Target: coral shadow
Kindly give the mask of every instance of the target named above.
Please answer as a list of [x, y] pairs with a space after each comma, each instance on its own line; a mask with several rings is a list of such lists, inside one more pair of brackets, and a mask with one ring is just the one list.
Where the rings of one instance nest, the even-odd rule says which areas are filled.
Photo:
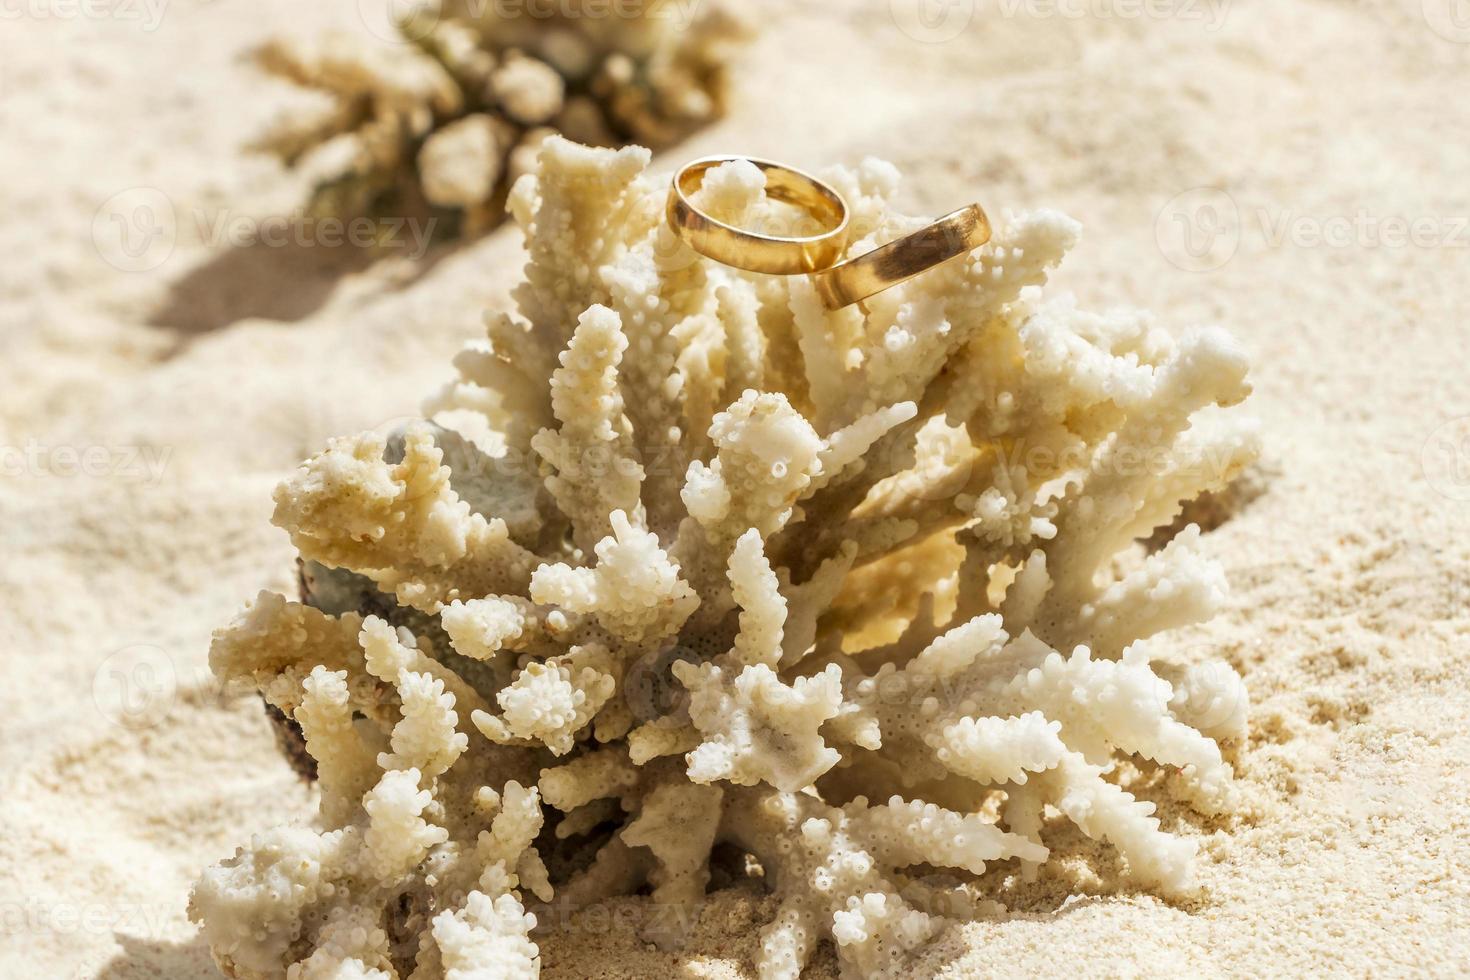
[[[176, 342], [169, 356], [174, 356], [199, 337], [251, 318], [291, 323], [305, 319], [327, 304], [344, 278], [366, 271], [376, 263], [403, 252], [346, 245], [334, 247], [297, 241], [273, 244], [258, 241], [222, 250], [174, 282], [163, 302], [147, 318], [148, 325], [174, 333]], [[398, 291], [418, 281], [459, 247], [454, 242], [430, 246], [422, 256], [410, 259], [409, 274], [396, 277], [387, 287]]]
[[149, 318], [150, 325], [167, 328], [184, 335], [204, 333], [225, 327], [240, 320], [254, 317], [291, 322], [298, 321], [323, 306], [343, 276], [366, 269], [373, 261], [372, 253], [358, 248], [328, 248], [292, 243], [273, 246], [258, 242], [243, 246], [226, 248], [172, 284], [168, 298]]
[[220, 973], [202, 936], [183, 942], [172, 942], [115, 934], [116, 941], [124, 948], [114, 958], [102, 966], [96, 975], [97, 980], [153, 980], [158, 977], [173, 980], [218, 980]]

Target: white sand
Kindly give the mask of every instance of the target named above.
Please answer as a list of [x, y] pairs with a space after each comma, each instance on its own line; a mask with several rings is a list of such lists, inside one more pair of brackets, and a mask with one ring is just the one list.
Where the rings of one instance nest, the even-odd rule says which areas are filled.
[[[1256, 812], [1210, 831], [1200, 900], [1184, 908], [1137, 895], [1068, 899], [1064, 881], [1018, 895], [1013, 916], [957, 929], [914, 974], [1451, 973], [1470, 971], [1470, 685], [1470, 469], [1452, 470], [1438, 451], [1443, 424], [1470, 416], [1466, 303], [1470, 296], [1470, 43], [1452, 42], [1454, 0], [1236, 0], [1217, 31], [1206, 28], [1218, 2], [1180, 0], [1196, 17], [1124, 17], [1132, 0], [1063, 0], [1091, 17], [1011, 15], [1012, 0], [980, 0], [967, 31], [947, 43], [919, 44], [896, 28], [887, 3], [762, 2], [770, 21], [743, 69], [733, 117], [671, 156], [736, 149], [814, 166], [874, 153], [912, 175], [915, 208], [1060, 206], [1086, 222], [1087, 239], [1060, 277], [1092, 304], [1143, 304], [1171, 324], [1217, 321], [1250, 346], [1271, 466], [1266, 493], [1208, 539], [1236, 589], [1230, 612], [1179, 642], [1211, 645], [1244, 670], [1255, 703], [1252, 739], [1239, 765]], [[419, 276], [402, 261], [336, 279], [345, 249], [212, 249], [202, 243], [197, 215], [259, 216], [291, 207], [303, 184], [239, 145], [296, 95], [238, 63], [241, 51], [271, 31], [359, 26], [354, 3], [172, 1], [151, 33], [143, 1], [111, 4], [116, 17], [66, 18], [68, 0], [0, 4], [0, 364], [0, 591], [0, 975], [20, 978], [213, 976], [210, 958], [183, 914], [195, 873], [271, 822], [309, 816], [310, 796], [280, 761], [258, 702], [222, 699], [205, 670], [208, 635], [260, 587], [291, 589], [290, 548], [268, 521], [273, 483], [328, 437], [403, 415], [449, 374], [448, 357], [517, 278], [520, 260], [513, 230], [443, 257]], [[740, 976], [771, 906], [742, 891], [712, 900], [683, 959], [661, 955], [598, 920], [542, 944], [548, 977]], [[115, 193], [157, 187], [177, 218], [178, 242], [149, 272], [122, 272], [94, 246], [94, 214]], [[1218, 270], [1185, 272], [1168, 201], [1198, 186], [1227, 188], [1240, 221], [1238, 251]], [[1340, 245], [1315, 243], [1312, 228], [1367, 213]], [[154, 712], [151, 725], [125, 727], [119, 690]], [[1422, 220], [1420, 245], [1396, 246], [1394, 219]], [[88, 451], [92, 476], [69, 476], [70, 450]], [[1184, 204], [1232, 203], [1197, 193]], [[104, 212], [99, 237], [119, 240]]]

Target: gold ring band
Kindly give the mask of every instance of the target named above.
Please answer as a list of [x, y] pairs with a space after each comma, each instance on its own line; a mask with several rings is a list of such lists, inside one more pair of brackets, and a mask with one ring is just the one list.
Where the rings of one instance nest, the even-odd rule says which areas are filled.
[[[771, 161], [735, 156], [701, 158], [685, 166], [674, 176], [667, 207], [668, 223], [691, 248], [707, 257], [742, 270], [775, 275], [796, 275], [826, 269], [841, 257], [849, 238], [849, 211], [845, 199], [834, 189], [806, 173]], [[701, 185], [705, 173], [716, 166], [743, 158], [762, 170], [767, 179], [766, 196], [797, 207], [823, 229], [814, 235], [803, 237], [768, 236], [734, 227], [709, 216], [693, 205], [689, 197]]]
[[840, 309], [897, 285], [945, 262], [963, 255], [988, 242], [991, 236], [991, 226], [983, 209], [976, 203], [946, 215], [930, 226], [835, 266], [817, 272], [812, 276], [817, 291], [828, 310]]

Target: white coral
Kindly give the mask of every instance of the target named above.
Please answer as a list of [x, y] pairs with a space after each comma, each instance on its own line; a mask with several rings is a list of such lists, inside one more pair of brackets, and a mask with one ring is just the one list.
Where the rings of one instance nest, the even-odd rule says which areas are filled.
[[[192, 904], [219, 959], [239, 976], [298, 975], [535, 976], [529, 897], [576, 906], [651, 885], [656, 900], [694, 912], [708, 884], [711, 848], [730, 843], [756, 855], [778, 897], [756, 964], [762, 977], [797, 977], [818, 942], [832, 940], [846, 976], [903, 975], [907, 954], [935, 936], [970, 899], [909, 876], [913, 866], [950, 868], [976, 879], [997, 861], [1044, 875], [1063, 820], [1117, 853], [1136, 884], [1174, 894], [1191, 888], [1192, 835], [1166, 832], [1129, 774], [1141, 766], [1171, 771], [1170, 788], [1206, 814], [1230, 808], [1232, 771], [1217, 742], [1244, 734], [1246, 699], [1241, 677], [1226, 666], [1160, 664], [1150, 637], [1212, 615], [1225, 585], [1196, 527], [1149, 554], [1136, 544], [1175, 519], [1183, 501], [1228, 483], [1255, 455], [1255, 433], [1223, 411], [1248, 393], [1240, 350], [1220, 331], [1190, 331], [1177, 341], [1141, 314], [1090, 315], [1039, 290], [1080, 231], [1057, 212], [998, 216], [992, 243], [854, 308], [827, 314], [807, 281], [750, 276], [679, 252], [661, 217], [666, 184], [646, 174], [647, 152], [596, 150], [551, 138], [511, 198], [530, 256], [514, 316], [497, 315], [432, 409], [532, 468], [488, 482], [457, 434], [423, 424], [392, 445], [372, 435], [336, 441], [278, 490], [277, 519], [307, 559], [356, 572], [398, 602], [390, 614], [332, 616], [266, 595], [216, 639], [211, 661], [223, 677], [248, 681], [301, 725], [322, 773], [322, 828], [266, 834], [200, 880]], [[852, 248], [867, 249], [919, 225], [888, 207], [901, 182], [894, 168], [873, 161], [829, 175], [873, 234]], [[759, 170], [735, 164], [709, 174], [707, 207], [751, 217], [771, 209]], [[583, 861], [544, 861], [537, 840], [575, 841]], [[416, 948], [383, 950], [376, 929], [416, 936]], [[649, 939], [677, 944], [683, 928], [650, 928]]]
[[472, 891], [460, 911], [445, 911], [433, 919], [432, 934], [441, 954], [445, 980], [532, 980], [539, 975], [539, 956], [536, 946], [525, 937], [534, 923], [534, 916], [527, 915], [513, 894], [503, 894], [493, 900], [483, 892]]

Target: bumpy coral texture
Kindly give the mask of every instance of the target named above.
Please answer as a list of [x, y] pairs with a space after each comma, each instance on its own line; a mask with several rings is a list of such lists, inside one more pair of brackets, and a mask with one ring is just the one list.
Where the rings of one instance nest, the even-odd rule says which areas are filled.
[[265, 70], [323, 96], [320, 105], [284, 114], [258, 142], [258, 147], [306, 169], [317, 183], [308, 208], [316, 216], [348, 217], [381, 213], [402, 217], [427, 208], [447, 227], [472, 236], [500, 222], [506, 189], [533, 164], [537, 145], [552, 132], [592, 145], [668, 145], [723, 114], [729, 61], [750, 30], [727, 3], [608, 3], [603, 0], [561, 0], [557, 3], [496, 3], [485, 0], [417, 0], [400, 23], [401, 44], [365, 34], [336, 33], [312, 39], [282, 36], [262, 47], [257, 60]]
[[[647, 151], [591, 149], [553, 137], [511, 199], [530, 252], [514, 315], [495, 315], [419, 424], [392, 441], [374, 433], [336, 441], [278, 489], [276, 518], [309, 563], [360, 575], [388, 614], [296, 604], [266, 593], [214, 641], [213, 667], [229, 680], [247, 679], [300, 726], [321, 774], [320, 827], [270, 830], [202, 877], [191, 902], [219, 962], [234, 976], [534, 977], [536, 903], [575, 908], [649, 887], [652, 901], [690, 912], [649, 929], [649, 939], [676, 946], [709, 886], [711, 848], [728, 844], [751, 855], [779, 900], [754, 965], [763, 978], [796, 978], [820, 941], [831, 941], [847, 977], [902, 976], [909, 953], [985, 904], [989, 869], [1021, 879], [1045, 873], [1065, 841], [1075, 864], [1102, 842], [1137, 885], [1168, 895], [1189, 892], [1194, 841], [1163, 830], [1136, 783], [1168, 787], [1205, 815], [1230, 808], [1233, 776], [1220, 745], [1245, 733], [1244, 686], [1228, 665], [1154, 663], [1153, 636], [1209, 617], [1222, 599], [1223, 579], [1192, 526], [1151, 552], [1140, 544], [1202, 492], [1224, 487], [1256, 454], [1254, 427], [1225, 410], [1247, 396], [1245, 357], [1225, 333], [1203, 328], [1176, 339], [1136, 312], [1089, 313], [1040, 289], [1080, 233], [1075, 221], [1051, 211], [1003, 217], [990, 244], [856, 307], [826, 313], [807, 279], [751, 276], [689, 254], [662, 222], [666, 180], [647, 174]], [[888, 208], [901, 180], [892, 166], [872, 161], [827, 175], [852, 203], [861, 252], [922, 224]], [[761, 171], [741, 161], [712, 172], [697, 195], [713, 214], [776, 227], [786, 207], [765, 198]]]

